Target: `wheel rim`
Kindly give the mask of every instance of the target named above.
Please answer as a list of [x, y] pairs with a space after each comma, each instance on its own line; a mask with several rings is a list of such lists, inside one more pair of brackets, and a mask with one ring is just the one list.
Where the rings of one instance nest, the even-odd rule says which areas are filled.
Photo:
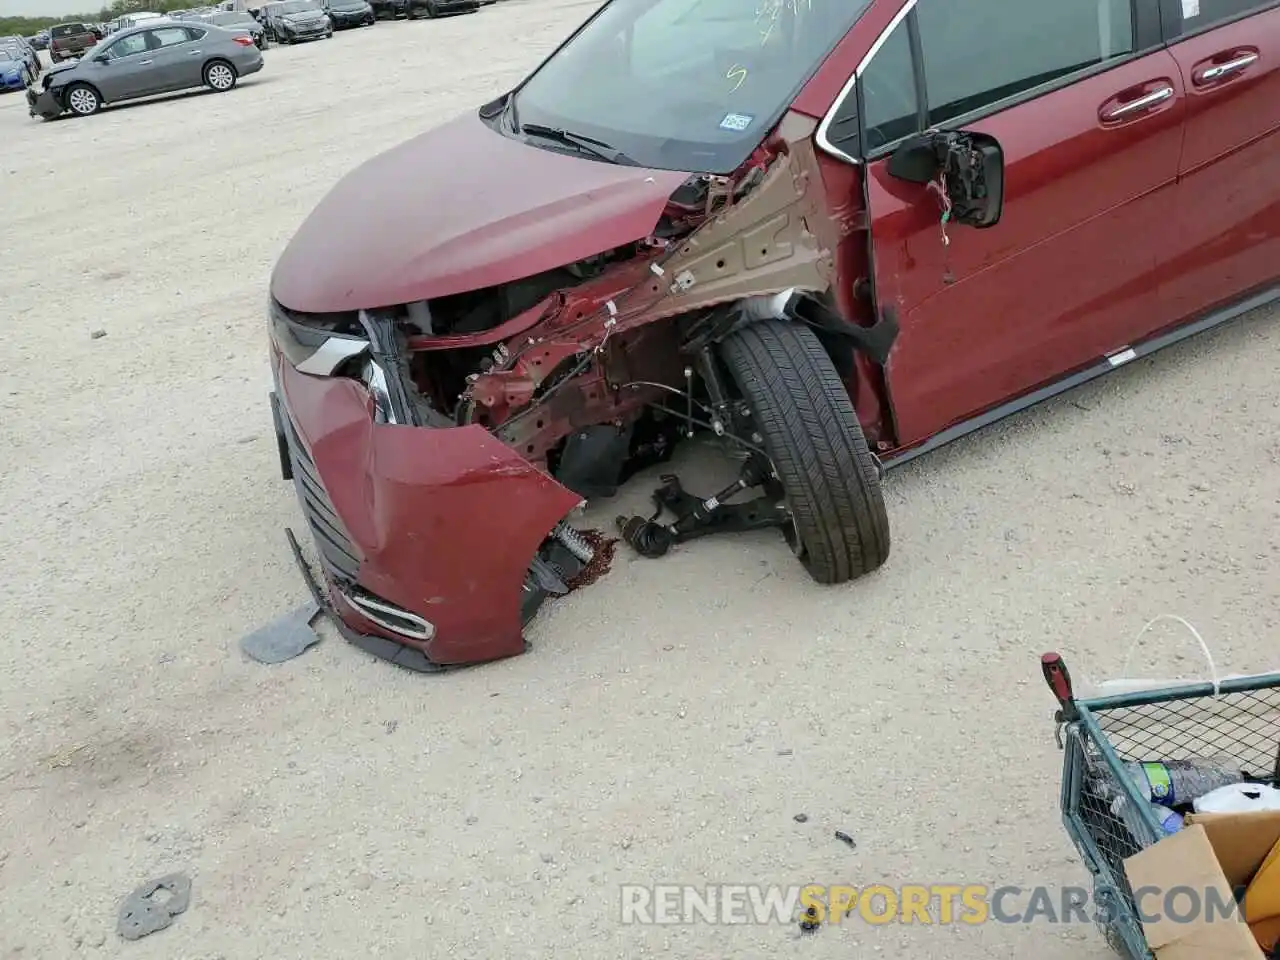
[[79, 114], [87, 114], [92, 113], [96, 109], [97, 101], [95, 96], [91, 91], [81, 88], [71, 92], [69, 100], [73, 111]]
[[231, 69], [221, 64], [216, 64], [210, 67], [208, 77], [209, 84], [216, 89], [221, 90], [229, 89], [234, 82], [234, 76]]

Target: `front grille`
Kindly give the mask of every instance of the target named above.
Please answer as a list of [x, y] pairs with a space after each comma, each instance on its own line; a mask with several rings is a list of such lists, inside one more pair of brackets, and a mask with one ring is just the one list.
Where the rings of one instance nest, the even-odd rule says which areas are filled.
[[323, 566], [330, 575], [354, 582], [358, 574], [359, 560], [355, 549], [320, 480], [312, 458], [298, 437], [288, 413], [282, 406], [280, 421], [288, 447], [294, 482], [303, 513], [312, 531]]

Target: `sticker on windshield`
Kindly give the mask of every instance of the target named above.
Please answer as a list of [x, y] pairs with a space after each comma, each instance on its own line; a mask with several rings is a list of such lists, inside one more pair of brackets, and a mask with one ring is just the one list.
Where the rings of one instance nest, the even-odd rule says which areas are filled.
[[719, 125], [721, 129], [738, 132], [744, 131], [750, 126], [754, 119], [754, 116], [735, 113], [729, 113], [722, 120]]

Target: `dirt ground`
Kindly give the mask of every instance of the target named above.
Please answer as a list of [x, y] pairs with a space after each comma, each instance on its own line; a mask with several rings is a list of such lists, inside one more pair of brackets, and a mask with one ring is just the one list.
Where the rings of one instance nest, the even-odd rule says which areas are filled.
[[[365, 159], [505, 89], [592, 9], [592, 1], [505, 0], [473, 16], [378, 27], [267, 54], [268, 68], [228, 96], [198, 94], [45, 125], [29, 118], [21, 95], [0, 98], [0, 517], [5, 589], [0, 597], [0, 957], [165, 960], [389, 957], [920, 957], [1098, 960], [1108, 954], [1089, 926], [843, 924], [800, 938], [794, 925], [621, 925], [621, 883], [973, 883], [1058, 886], [1083, 880], [1057, 810], [1060, 759], [1036, 656], [1057, 647], [1080, 675], [1117, 676], [1129, 641], [1151, 616], [1177, 612], [1199, 625], [1225, 672], [1277, 668], [1280, 344], [1275, 317], [1255, 314], [893, 473], [886, 484], [895, 536], [891, 562], [869, 580], [834, 590], [813, 585], [776, 536], [703, 541], [656, 562], [620, 555], [604, 580], [543, 611], [526, 657], [451, 675], [423, 678], [373, 660], [332, 634], [303, 657], [272, 669], [242, 658], [239, 637], [306, 599], [282, 532], [301, 525], [292, 488], [280, 479], [267, 406], [264, 307], [270, 266], [297, 225], [337, 178]], [[133, 943], [115, 935], [117, 902], [139, 882], [177, 869], [194, 878], [192, 905], [169, 929]], [[1156, 630], [1138, 675], [1203, 674], [1194, 644]]]

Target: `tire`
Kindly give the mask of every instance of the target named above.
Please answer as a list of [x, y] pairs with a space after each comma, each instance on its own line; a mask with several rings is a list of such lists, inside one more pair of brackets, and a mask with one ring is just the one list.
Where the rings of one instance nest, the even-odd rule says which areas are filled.
[[782, 320], [759, 321], [727, 337], [720, 346], [720, 356], [747, 403], [785, 494], [794, 522], [787, 539], [814, 581], [836, 585], [867, 574], [882, 566], [890, 552], [890, 532], [877, 469], [846, 390], [832, 362], [811, 328]]
[[74, 115], [82, 117], [90, 116], [97, 113], [101, 109], [102, 103], [101, 97], [95, 88], [85, 83], [74, 83], [67, 90], [65, 97], [67, 107]]
[[232, 64], [224, 60], [213, 60], [205, 65], [203, 72], [203, 79], [205, 86], [218, 93], [226, 93], [235, 87], [238, 81], [238, 73]]

